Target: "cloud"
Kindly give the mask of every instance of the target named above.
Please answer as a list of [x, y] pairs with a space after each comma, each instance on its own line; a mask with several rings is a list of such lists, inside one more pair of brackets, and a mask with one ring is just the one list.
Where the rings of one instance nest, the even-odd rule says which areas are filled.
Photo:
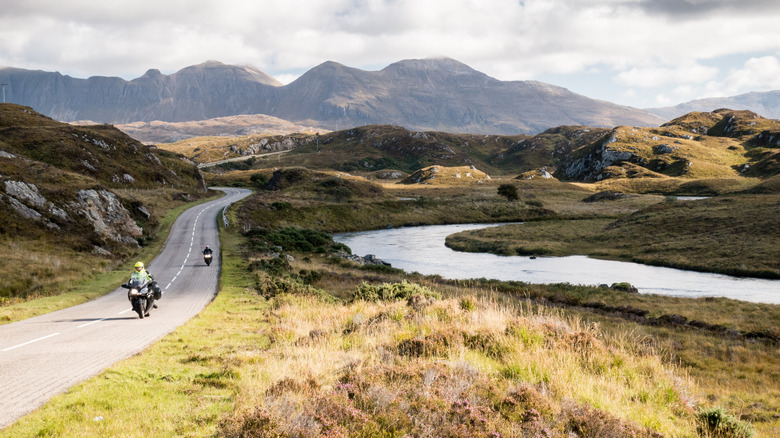
[[616, 79], [627, 86], [649, 88], [668, 86], [672, 84], [685, 84], [702, 83], [711, 80], [717, 76], [718, 68], [704, 66], [696, 64], [689, 65], [669, 66], [642, 66], [634, 67], [617, 75]]
[[772, 12], [780, 12], [780, 4], [774, 0], [742, 0], [738, 1], [728, 0], [643, 0], [638, 3], [639, 7], [649, 13], [677, 19], [688, 19], [699, 18], [706, 15], [726, 14], [731, 15], [752, 15], [758, 13], [768, 14]]
[[763, 56], [765, 57], [750, 58], [740, 69], [730, 72], [726, 78], [720, 81], [712, 81], [708, 83], [705, 90], [708, 96], [726, 96], [745, 93], [751, 91], [767, 91], [780, 89], [780, 59], [776, 56]]
[[[132, 79], [155, 67], [167, 74], [212, 58], [229, 64], [252, 64], [285, 82], [327, 60], [358, 68], [377, 69], [402, 59], [448, 56], [501, 80], [525, 80], [547, 75], [607, 75], [615, 88], [612, 95], [594, 96], [601, 98], [619, 97], [641, 99], [645, 92], [659, 93], [652, 87], [665, 87], [666, 96], [677, 86], [696, 83], [735, 89], [752, 83], [771, 84], [773, 79], [739, 66], [720, 71], [706, 61], [748, 50], [757, 56], [780, 52], [780, 27], [776, 26], [780, 3], [773, 0], [520, 0], [340, 0], [261, 0], [250, 2], [242, 0], [115, 0], [110, 2], [94, 0], [28, 0], [6, 4], [0, 17], [0, 65], [61, 72], [74, 76], [109, 75]], [[576, 91], [589, 96], [587, 88]], [[766, 71], [774, 66], [761, 64]]]

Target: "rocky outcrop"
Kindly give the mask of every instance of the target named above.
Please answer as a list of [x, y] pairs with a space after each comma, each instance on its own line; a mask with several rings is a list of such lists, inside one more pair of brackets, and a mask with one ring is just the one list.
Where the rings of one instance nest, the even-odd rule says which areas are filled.
[[612, 132], [605, 137], [582, 156], [565, 161], [556, 171], [556, 176], [562, 179], [566, 179], [584, 181], [597, 181], [603, 178], [602, 172], [608, 167], [616, 163], [622, 162], [643, 163], [644, 159], [627, 150], [617, 147], [610, 146], [617, 141], [619, 128], [615, 128]]
[[73, 203], [69, 206], [85, 217], [92, 225], [96, 233], [104, 238], [136, 247], [138, 244], [136, 239], [142, 235], [143, 231], [135, 222], [115, 194], [104, 190], [81, 190], [77, 192], [78, 202]]
[[362, 257], [354, 254], [350, 254], [344, 251], [339, 251], [336, 255], [340, 257], [345, 259], [350, 260], [362, 266], [367, 265], [376, 265], [391, 266], [390, 264], [375, 257], [374, 255], [370, 254]]
[[[138, 247], [137, 238], [142, 236], [143, 231], [135, 222], [128, 211], [114, 193], [104, 190], [80, 190], [75, 193], [76, 201], [59, 206], [46, 198], [35, 184], [12, 180], [5, 180], [2, 185], [5, 191], [5, 196], [0, 195], [0, 202], [6, 201], [12, 210], [25, 219], [41, 223], [50, 229], [56, 230], [67, 229], [75, 223], [75, 218], [82, 217], [90, 224], [95, 233], [103, 239], [135, 247]], [[149, 214], [144, 206], [137, 207]]]
[[26, 219], [44, 223], [49, 229], [59, 229], [60, 227], [47, 218], [48, 215], [66, 222], [69, 218], [68, 214], [62, 209], [47, 200], [39, 191], [36, 185], [18, 181], [8, 180], [4, 182], [5, 191], [8, 196], [8, 201], [12, 209]]
[[240, 155], [245, 156], [255, 155], [263, 153], [278, 152], [291, 150], [297, 147], [310, 143], [314, 141], [312, 137], [309, 136], [305, 137], [284, 137], [278, 140], [271, 138], [265, 137], [251, 144], [244, 148], [234, 145], [230, 147], [231, 151]]

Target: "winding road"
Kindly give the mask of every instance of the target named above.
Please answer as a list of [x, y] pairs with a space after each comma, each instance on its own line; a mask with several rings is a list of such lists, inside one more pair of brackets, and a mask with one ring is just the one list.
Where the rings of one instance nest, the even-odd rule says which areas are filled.
[[[249, 195], [251, 191], [244, 189], [216, 188], [225, 192], [227, 196], [187, 209], [175, 222], [163, 250], [147, 267], [163, 289], [163, 296], [149, 318], [140, 319], [130, 308], [125, 289], [118, 288], [109, 294], [90, 302], [0, 327], [0, 428], [6, 427], [27, 413], [39, 407], [55, 395], [63, 392], [73, 385], [98, 374], [116, 362], [134, 355], [198, 314], [215, 297], [220, 269], [217, 215], [221, 208]], [[217, 256], [214, 264], [208, 266], [202, 261], [201, 250], [208, 244]]]

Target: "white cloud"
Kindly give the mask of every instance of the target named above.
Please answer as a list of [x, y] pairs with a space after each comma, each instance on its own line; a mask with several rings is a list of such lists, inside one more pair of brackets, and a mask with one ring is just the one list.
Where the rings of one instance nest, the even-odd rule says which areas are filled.
[[616, 78], [619, 82], [632, 87], [649, 88], [669, 86], [673, 86], [676, 84], [692, 84], [696, 83], [700, 84], [715, 78], [719, 70], [716, 68], [693, 64], [694, 65], [660, 66], [637, 66], [618, 74]]
[[[779, 2], [767, 0], [750, 0], [736, 3], [726, 0], [480, 0], [313, 0], [259, 1], [229, 0], [115, 0], [110, 2], [94, 0], [27, 0], [5, 5], [0, 20], [0, 65], [64, 72], [73, 76], [116, 75], [130, 79], [153, 67], [167, 73], [210, 59], [236, 64], [253, 64], [285, 83], [324, 61], [332, 60], [356, 68], [383, 66], [402, 59], [449, 56], [501, 80], [524, 80], [546, 75], [604, 74], [615, 86], [612, 94], [591, 97], [622, 99], [625, 104], [661, 94], [675, 100], [681, 85], [691, 85], [690, 93], [780, 88], [777, 57], [756, 57], [756, 61], [721, 72], [706, 61], [751, 50], [755, 55], [780, 52]], [[589, 95], [588, 89], [577, 89], [582, 94]]]
[[712, 96], [726, 96], [745, 93], [751, 91], [767, 91], [780, 89], [780, 59], [775, 56], [766, 56], [762, 57], [749, 59], [740, 69], [730, 72], [724, 80], [720, 81], [713, 81], [707, 84], [706, 91]]

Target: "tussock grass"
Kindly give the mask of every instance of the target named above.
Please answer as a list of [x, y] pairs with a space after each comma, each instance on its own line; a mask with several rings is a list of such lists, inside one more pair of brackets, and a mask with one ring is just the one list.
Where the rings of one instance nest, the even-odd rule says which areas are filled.
[[[312, 298], [289, 296], [274, 301], [267, 331], [272, 342], [247, 376], [246, 389], [238, 398], [235, 411], [221, 424], [224, 436], [307, 436], [399, 433], [468, 436], [488, 436], [492, 431], [507, 436], [521, 436], [525, 433], [546, 430], [556, 437], [578, 427], [604, 431], [608, 428], [652, 437], [651, 428], [672, 435], [691, 434], [688, 378], [663, 364], [657, 355], [633, 356], [600, 337], [597, 327], [584, 324], [582, 320], [549, 313], [535, 313], [479, 299], [474, 306], [462, 306], [459, 299], [443, 299], [418, 308], [403, 301], [364, 302], [359, 300], [349, 305], [327, 304]], [[523, 397], [535, 397], [524, 406]], [[455, 419], [462, 419], [462, 424], [450, 424]]]

